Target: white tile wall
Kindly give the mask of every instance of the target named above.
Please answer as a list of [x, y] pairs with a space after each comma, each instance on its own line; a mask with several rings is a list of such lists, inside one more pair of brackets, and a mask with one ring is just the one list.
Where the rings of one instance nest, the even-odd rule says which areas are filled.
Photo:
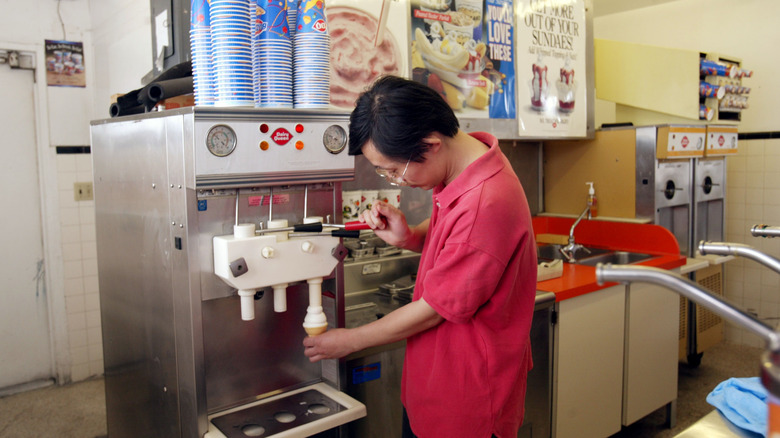
[[69, 348], [71, 359], [71, 379], [75, 382], [103, 373], [102, 337], [97, 272], [94, 201], [74, 201], [74, 182], [92, 182], [92, 163], [90, 154], [57, 154], [57, 163], [60, 218], [61, 222], [65, 299]]
[[[740, 140], [738, 155], [727, 158], [726, 225], [725, 240], [749, 245], [773, 257], [780, 258], [780, 238], [768, 239], [752, 237], [749, 228], [758, 223], [780, 226], [780, 139], [762, 140]], [[772, 326], [777, 326], [780, 321], [780, 275], [750, 259], [739, 257], [725, 264], [724, 285], [726, 298]], [[726, 337], [731, 342], [759, 347], [765, 347], [765, 341], [739, 327], [727, 324]]]

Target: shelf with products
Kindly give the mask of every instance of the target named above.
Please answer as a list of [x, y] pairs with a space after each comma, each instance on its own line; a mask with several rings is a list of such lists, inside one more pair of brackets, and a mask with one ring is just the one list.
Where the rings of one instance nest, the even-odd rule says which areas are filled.
[[712, 53], [700, 53], [700, 91], [699, 96], [700, 112], [699, 116], [700, 120], [723, 122], [740, 122], [742, 110], [749, 108], [748, 98], [751, 88], [743, 84], [743, 78], [752, 77], [752, 70], [744, 69], [740, 59]]

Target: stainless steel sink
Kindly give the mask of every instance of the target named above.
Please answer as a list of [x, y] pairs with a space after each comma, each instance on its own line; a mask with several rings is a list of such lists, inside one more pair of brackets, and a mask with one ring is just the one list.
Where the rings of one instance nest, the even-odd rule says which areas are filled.
[[[560, 251], [563, 246], [558, 244], [545, 245], [537, 246], [537, 258], [542, 261], [550, 261], [564, 258]], [[610, 253], [612, 252], [612, 250], [600, 248], [588, 247], [583, 247], [574, 253], [575, 260], [583, 259], [589, 257]]]
[[614, 251], [614, 252], [587, 257], [577, 261], [576, 264], [591, 266], [595, 266], [599, 263], [609, 263], [618, 265], [638, 263], [655, 257], [655, 256], [647, 254], [622, 251]]
[[[599, 263], [609, 263], [618, 265], [623, 264], [632, 264], [647, 260], [657, 256], [647, 254], [624, 251], [618, 251], [602, 248], [584, 247], [574, 254], [575, 261], [571, 263], [589, 266], [595, 266]], [[540, 261], [548, 261], [562, 259], [568, 263], [560, 252], [562, 245], [554, 244], [542, 245], [537, 247], [537, 256]]]

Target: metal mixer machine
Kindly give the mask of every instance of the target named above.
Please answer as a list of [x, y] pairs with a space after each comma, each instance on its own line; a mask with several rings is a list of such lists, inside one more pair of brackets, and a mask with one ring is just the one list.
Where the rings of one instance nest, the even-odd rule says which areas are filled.
[[108, 431], [111, 437], [261, 437], [339, 436], [339, 426], [364, 416], [366, 406], [344, 393], [344, 368], [337, 360], [312, 364], [303, 354], [302, 338], [330, 327], [344, 327], [344, 259], [348, 254], [340, 239], [345, 230], [321, 225], [341, 216], [341, 181], [354, 178], [354, 160], [346, 151], [348, 114], [322, 111], [201, 108], [196, 107], [93, 122], [91, 127]]

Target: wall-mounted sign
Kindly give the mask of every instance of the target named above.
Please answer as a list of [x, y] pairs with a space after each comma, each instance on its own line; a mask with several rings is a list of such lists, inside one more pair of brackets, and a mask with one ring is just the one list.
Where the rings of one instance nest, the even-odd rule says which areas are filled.
[[517, 12], [518, 117], [519, 137], [585, 137], [587, 128], [586, 75], [586, 21], [584, 0], [516, 0]]
[[481, 118], [512, 119], [516, 117], [515, 98], [514, 25], [514, 11], [512, 0], [411, 0], [411, 57], [412, 79], [425, 83], [438, 91], [444, 97], [460, 118]]
[[45, 50], [47, 77], [47, 85], [52, 86], [75, 87], [86, 87], [86, 82], [84, 60], [83, 42], [61, 41], [45, 40]]

